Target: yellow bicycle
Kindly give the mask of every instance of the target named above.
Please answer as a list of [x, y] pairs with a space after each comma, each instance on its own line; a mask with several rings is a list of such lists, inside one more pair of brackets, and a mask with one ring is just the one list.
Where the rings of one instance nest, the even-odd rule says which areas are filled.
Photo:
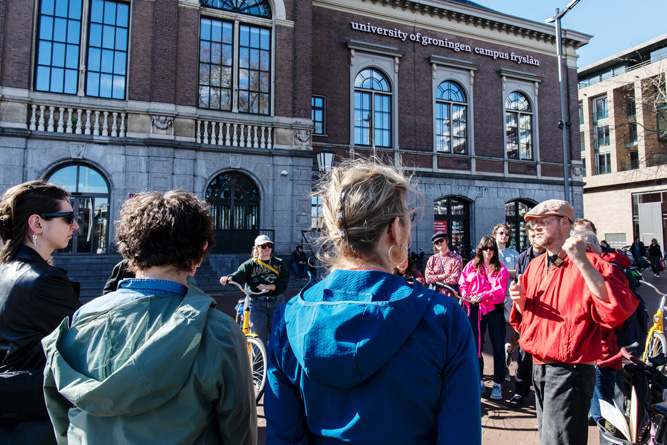
[[256, 403], [258, 403], [262, 397], [265, 388], [268, 358], [268, 355], [265, 346], [257, 334], [250, 332], [249, 311], [250, 295], [260, 295], [269, 291], [265, 289], [261, 292], [254, 292], [245, 289], [239, 284], [230, 280], [227, 284], [232, 284], [241, 290], [245, 294], [245, 298], [241, 299], [236, 307], [236, 320], [246, 337], [247, 343], [247, 350], [250, 362], [252, 373], [252, 379], [255, 392]]
[[640, 283], [654, 289], [661, 297], [660, 304], [656, 312], [653, 317], [653, 324], [649, 330], [646, 340], [645, 347], [642, 357], [642, 361], [647, 362], [649, 358], [656, 357], [667, 352], [667, 340], [664, 333], [663, 326], [663, 316], [667, 294], [663, 293], [651, 284], [641, 279]]

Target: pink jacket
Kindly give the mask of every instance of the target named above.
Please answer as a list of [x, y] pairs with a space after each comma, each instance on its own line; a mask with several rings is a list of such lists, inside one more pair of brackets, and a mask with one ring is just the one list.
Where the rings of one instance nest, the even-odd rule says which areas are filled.
[[[502, 264], [499, 272], [488, 279], [483, 271], [478, 272], [475, 268], [474, 263], [474, 259], [465, 266], [459, 279], [460, 293], [463, 297], [468, 297], [476, 295], [481, 296], [482, 300], [479, 304], [479, 308], [482, 315], [487, 313], [495, 309], [495, 305], [504, 302], [508, 286], [509, 278], [507, 270]], [[464, 301], [464, 305], [470, 305]]]

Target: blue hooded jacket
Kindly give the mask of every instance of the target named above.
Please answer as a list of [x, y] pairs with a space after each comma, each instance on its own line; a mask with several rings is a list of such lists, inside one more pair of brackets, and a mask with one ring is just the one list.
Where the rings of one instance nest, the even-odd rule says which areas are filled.
[[380, 271], [336, 270], [320, 283], [308, 286], [276, 313], [269, 349], [268, 384], [264, 399], [267, 424], [267, 444], [327, 444], [332, 443], [395, 444], [481, 444], [480, 376], [471, 327], [463, 311], [454, 299], [427, 289], [417, 282], [410, 284], [401, 277]]

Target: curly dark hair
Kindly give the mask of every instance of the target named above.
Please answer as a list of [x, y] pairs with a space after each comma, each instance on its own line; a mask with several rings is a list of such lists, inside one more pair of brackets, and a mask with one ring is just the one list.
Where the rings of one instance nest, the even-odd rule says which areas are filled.
[[134, 270], [143, 270], [157, 266], [171, 266], [183, 271], [191, 271], [205, 256], [204, 246], [208, 242], [207, 251], [215, 246], [215, 233], [212, 220], [206, 203], [197, 199], [192, 193], [176, 189], [163, 194], [152, 191], [143, 192], [125, 201], [120, 213], [120, 218], [116, 226], [116, 235], [119, 252], [130, 261], [130, 268]]
[[0, 254], [0, 263], [4, 263], [13, 259], [19, 248], [30, 237], [30, 229], [28, 223], [30, 216], [36, 214], [58, 212], [62, 201], [68, 199], [70, 195], [65, 189], [42, 180], [35, 180], [14, 186], [5, 191], [0, 202], [0, 234], [3, 244]]

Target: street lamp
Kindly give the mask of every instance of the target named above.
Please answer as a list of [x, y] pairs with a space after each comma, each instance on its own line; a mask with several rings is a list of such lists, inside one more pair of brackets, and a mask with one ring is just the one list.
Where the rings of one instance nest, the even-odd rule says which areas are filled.
[[569, 174], [567, 148], [567, 137], [566, 129], [571, 126], [571, 122], [566, 122], [565, 117], [564, 79], [563, 70], [563, 55], [562, 46], [561, 25], [560, 21], [563, 16], [577, 4], [581, 0], [572, 0], [561, 12], [557, 7], [555, 16], [545, 20], [546, 23], [556, 23], [556, 41], [558, 61], [558, 67], [560, 94], [561, 110], [561, 119], [558, 125], [562, 132], [562, 149], [563, 161], [564, 183], [564, 200], [570, 202], [569, 195]]
[[320, 173], [324, 173], [330, 170], [333, 166], [335, 157], [335, 153], [330, 151], [326, 149], [317, 152], [316, 157], [318, 166], [318, 170]]

